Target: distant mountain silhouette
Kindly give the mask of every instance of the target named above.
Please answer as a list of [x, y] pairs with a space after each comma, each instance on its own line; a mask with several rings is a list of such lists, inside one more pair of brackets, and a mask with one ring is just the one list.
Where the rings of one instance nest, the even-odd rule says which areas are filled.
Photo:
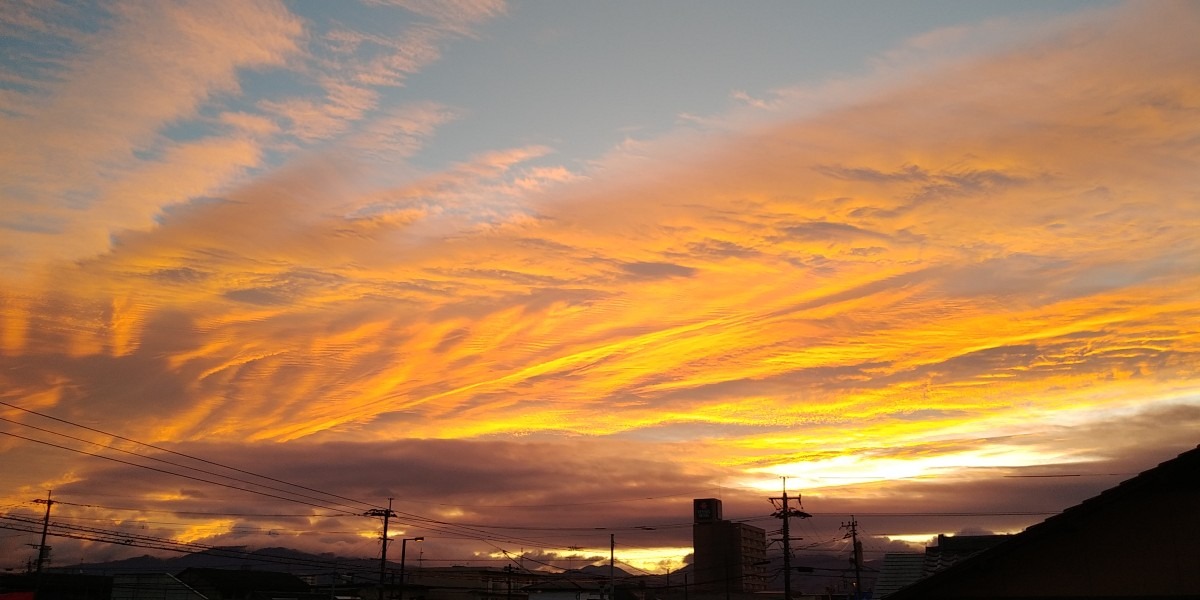
[[[378, 575], [379, 559], [338, 557], [330, 553], [311, 554], [283, 547], [248, 550], [243, 547], [225, 547], [166, 558], [144, 556], [108, 562], [83, 564], [53, 568], [49, 571], [98, 575], [115, 575], [127, 573], [178, 573], [188, 568], [249, 569], [307, 575], [327, 576], [335, 572], [340, 574], [339, 581], [345, 582], [348, 575], [356, 573], [365, 580], [372, 580]], [[793, 568], [812, 567], [810, 572], [793, 571], [792, 583], [794, 593], [818, 593], [831, 589], [842, 592], [853, 580], [853, 569], [845, 555], [798, 555], [792, 561]], [[609, 565], [603, 564], [568, 570], [563, 573], [566, 577], [581, 580], [606, 580], [610, 577]], [[694, 582], [690, 563], [666, 576], [655, 575], [647, 579], [652, 585], [670, 583], [674, 585], [682, 584], [686, 578]], [[783, 589], [782, 558], [774, 555], [764, 569], [768, 577], [768, 589]], [[868, 561], [862, 572], [864, 589], [872, 589], [878, 566], [875, 561]], [[618, 580], [642, 575], [615, 566], [612, 573]], [[398, 563], [391, 563], [392, 568], [398, 568]]]
[[[147, 555], [115, 561], [81, 564], [51, 568], [55, 572], [101, 575], [114, 575], [126, 573], [177, 573], [189, 568], [246, 569], [291, 573], [299, 575], [328, 574], [336, 571], [344, 575], [358, 571], [363, 577], [374, 578], [378, 572], [380, 562], [374, 558], [346, 558], [327, 553], [316, 555], [282, 547], [248, 550], [243, 546], [213, 548], [206, 551], [163, 558]], [[588, 579], [608, 579], [610, 568], [606, 565], [590, 565], [566, 572]], [[618, 578], [631, 577], [630, 573], [616, 566], [613, 573]], [[390, 568], [398, 568], [398, 563], [389, 561]]]
[[248, 569], [303, 574], [338, 571], [361, 570], [365, 572], [376, 571], [378, 567], [378, 560], [355, 558], [341, 558], [328, 553], [316, 555], [281, 547], [247, 550], [243, 547], [220, 547], [200, 552], [164, 558], [147, 555], [115, 561], [83, 564], [52, 568], [50, 571], [104, 575], [113, 575], [125, 573], [177, 573], [189, 568]]
[[[565, 574], [579, 574], [586, 577], [593, 578], [608, 578], [610, 573], [609, 566], [605, 565], [588, 565], [583, 567], [566, 571]], [[613, 575], [616, 577], [629, 577], [631, 574], [618, 567], [613, 567]]]

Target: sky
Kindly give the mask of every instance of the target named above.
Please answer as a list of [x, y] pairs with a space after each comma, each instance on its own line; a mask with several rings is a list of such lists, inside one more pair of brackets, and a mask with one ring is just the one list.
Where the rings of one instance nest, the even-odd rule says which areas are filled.
[[574, 565], [607, 558], [611, 535], [626, 570], [664, 572], [689, 560], [692, 498], [722, 498], [726, 517], [778, 530], [769, 497], [797, 493], [813, 518], [796, 525], [805, 552], [848, 553], [840, 525], [855, 514], [870, 559], [942, 533], [1017, 532], [1200, 443], [1200, 5], [1186, 2], [545, 2], [461, 0], [74, 2], [7, 0], [0, 14], [0, 526], [0, 551], [16, 569], [30, 556], [49, 492], [55, 529], [55, 566], [207, 546], [288, 547], [355, 557], [379, 556], [382, 519], [361, 516], [394, 500], [393, 538], [419, 537], [422, 565]]

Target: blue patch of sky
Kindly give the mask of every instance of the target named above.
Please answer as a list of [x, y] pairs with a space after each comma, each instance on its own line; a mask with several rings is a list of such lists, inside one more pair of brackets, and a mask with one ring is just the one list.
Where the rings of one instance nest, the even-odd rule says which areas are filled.
[[84, 3], [76, 5], [64, 4], [32, 5], [31, 17], [55, 24], [48, 30], [37, 28], [20, 28], [12, 24], [4, 29], [0, 38], [0, 67], [8, 76], [0, 78], [0, 88], [24, 93], [36, 91], [32, 82], [42, 83], [55, 80], [67, 60], [81, 50], [78, 33], [94, 34], [110, 27], [115, 20], [111, 14], [90, 3]]
[[1096, 3], [1064, 2], [1051, 5], [1035, 2], [992, 3], [934, 2], [916, 5], [869, 2], [757, 2], [752, 4], [719, 2], [644, 2], [553, 3], [517, 1], [506, 14], [481, 27], [477, 40], [456, 40], [444, 48], [442, 60], [410, 78], [409, 85], [429, 99], [465, 110], [464, 118], [443, 127], [416, 162], [430, 168], [485, 151], [540, 143], [560, 150], [559, 160], [569, 163], [596, 158], [628, 137], [651, 138], [678, 127], [680, 114], [719, 115], [731, 109], [735, 89], [759, 97], [774, 90], [867, 72], [870, 58], [901, 45], [904, 40], [941, 27], [969, 23], [1004, 14], [1066, 11]]
[[152, 139], [145, 145], [133, 149], [132, 154], [141, 161], [152, 161], [161, 159], [171, 144], [183, 144], [213, 137], [220, 134], [222, 129], [217, 120], [220, 113], [227, 109], [223, 105], [208, 103], [199, 107], [197, 115], [192, 118], [180, 119], [166, 124], [159, 128], [157, 137]]
[[37, 214], [22, 212], [16, 212], [0, 219], [0, 229], [5, 229], [29, 233], [59, 234], [63, 231], [67, 222], [66, 218], [56, 215]]
[[167, 224], [173, 219], [180, 218], [181, 215], [185, 215], [192, 211], [197, 207], [222, 203], [226, 201], [220, 197], [206, 196], [195, 196], [184, 202], [164, 205], [159, 210], [152, 218], [157, 225], [162, 226]]
[[163, 154], [163, 147], [159, 144], [155, 144], [155, 145], [138, 148], [134, 148], [131, 153], [138, 161], [151, 161], [158, 160]]
[[262, 149], [262, 154], [261, 159], [264, 166], [269, 168], [270, 167], [283, 165], [292, 155], [291, 150], [286, 148], [277, 148], [267, 147]]
[[59, 60], [67, 53], [64, 51], [60, 53], [30, 44], [0, 36], [0, 56], [4, 57], [0, 64], [6, 75], [0, 79], [0, 89], [23, 93], [35, 92], [39, 84], [55, 77], [55, 71], [60, 67]]
[[253, 113], [261, 112], [257, 105], [261, 100], [280, 102], [295, 98], [311, 98], [316, 95], [324, 95], [324, 89], [317, 80], [283, 68], [245, 70], [239, 74], [240, 94], [219, 98], [225, 110]]
[[180, 120], [166, 125], [160, 129], [159, 134], [175, 142], [183, 143], [195, 141], [210, 137], [219, 132], [220, 129], [213, 120], [214, 116], [212, 107], [204, 107], [197, 118]]
[[[348, 77], [353, 71], [340, 71], [337, 65], [343, 61], [347, 63], [362, 63], [394, 53], [395, 49], [388, 45], [403, 40], [408, 31], [415, 26], [433, 26], [435, 21], [399, 7], [365, 3], [298, 2], [288, 5], [294, 12], [307, 18], [310, 35], [308, 49], [315, 58], [318, 72], [335, 79]], [[366, 38], [353, 43], [328, 37], [336, 32], [349, 32], [362, 35]], [[392, 91], [402, 90], [402, 83]], [[332, 66], [333, 71], [321, 71]]]
[[329, 2], [325, 0], [291, 0], [287, 5], [292, 12], [309, 20], [309, 25], [318, 28], [318, 35], [330, 30], [343, 29], [386, 35], [394, 35], [397, 31], [396, 27], [406, 22], [425, 21], [429, 19], [395, 6], [390, 6], [383, 3], [355, 2]]
[[97, 189], [93, 188], [76, 188], [63, 191], [58, 198], [62, 206], [70, 209], [79, 210], [83, 210], [88, 208], [101, 196], [101, 192]]

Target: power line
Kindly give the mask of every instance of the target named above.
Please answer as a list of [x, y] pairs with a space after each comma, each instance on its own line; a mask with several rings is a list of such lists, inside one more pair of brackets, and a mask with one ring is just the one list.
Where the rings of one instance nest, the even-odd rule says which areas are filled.
[[473, 503], [469, 505], [410, 500], [406, 500], [402, 502], [424, 504], [436, 506], [457, 507], [468, 506], [472, 508], [555, 508], [579, 506], [587, 506], [645, 501], [681, 497], [691, 497], [708, 492], [715, 488], [706, 488], [702, 490], [656, 496], [602, 500], [583, 502], [543, 504], [477, 504]]
[[[204, 552], [226, 557], [262, 560], [263, 562], [282, 563], [303, 566], [318, 566], [326, 568], [333, 566], [366, 572], [366, 569], [357, 569], [339, 562], [273, 555], [261, 552], [250, 552], [191, 542], [186, 542], [146, 535], [131, 534], [124, 532], [52, 522], [53, 529], [48, 531], [48, 535], [58, 537], [183, 553]], [[38, 519], [9, 515], [0, 515], [0, 528], [27, 533], [38, 533], [41, 524]]]
[[[1062, 511], [974, 511], [972, 512], [856, 512], [856, 516], [887, 517], [969, 517], [992, 516], [1046, 516], [1058, 514]], [[844, 513], [812, 513], [813, 516], [844, 516]]]
[[372, 508], [378, 508], [375, 504], [343, 496], [246, 470], [166, 448], [122, 436], [53, 416], [21, 407], [4, 401], [0, 401], [1, 405], [68, 425], [83, 429], [156, 450], [214, 466], [304, 490], [317, 493]]
[[[235, 477], [170, 461], [156, 457], [140, 454], [132, 451], [50, 430], [0, 417], [0, 421], [11, 423], [28, 428], [122, 453], [159, 462], [173, 466], [219, 477], [223, 477], [231, 480], [272, 490], [318, 501], [323, 499], [298, 493], [288, 490]], [[219, 485], [225, 485], [218, 482], [194, 478], [189, 476], [169, 471], [154, 469], [148, 466], [130, 462], [118, 461], [128, 464], [185, 477]], [[261, 492], [233, 486], [225, 486], [255, 493]], [[87, 453], [93, 456], [108, 458], [102, 455]], [[332, 507], [324, 507], [330, 510], [342, 510]]]
[[[89, 452], [73, 448], [4, 431], [0, 431], [1, 434], [81, 454], [95, 457], [127, 465], [201, 482], [287, 501], [294, 502], [328, 510], [340, 510], [335, 508], [259, 491], [240, 487], [233, 485], [180, 473], [119, 459], [101, 454]], [[348, 515], [358, 514], [347, 511], [341, 511]]]
[[[260, 478], [350, 501], [366, 506], [375, 506], [369, 503], [256, 473], [129, 438], [21, 407], [1, 400], [1, 405], [58, 422], [157, 450]], [[1, 432], [5, 435], [77, 453], [179, 477], [277, 499], [294, 502], [350, 515], [359, 513], [237, 486], [226, 483], [137, 463], [8, 432]], [[511, 536], [498, 536], [485, 529], [504, 529], [480, 524], [466, 525], [430, 518], [419, 514], [396, 511], [397, 516], [405, 516], [415, 524], [442, 533], [455, 533], [473, 535], [469, 539], [487, 540], [491, 539], [540, 545], [538, 541]], [[177, 467], [260, 487], [315, 500], [321, 499], [287, 490], [149, 456], [7, 419], [2, 419], [7, 422], [86, 443], [165, 463]], [[571, 528], [561, 528], [565, 532]]]
[[[358, 511], [350, 511], [251, 489], [120, 459], [9, 432], [0, 431], [4, 435], [110, 461], [210, 484], [286, 501], [294, 502], [350, 515], [361, 516]], [[52, 420], [183, 457], [272, 481], [342, 499], [368, 506], [374, 506], [369, 503], [274, 478], [135, 440], [20, 407], [0, 400], [0, 405], [6, 406]], [[310, 499], [320, 499], [222, 474], [139, 454], [22, 423], [0, 417], [5, 421], [78, 441], [143, 457], [191, 470]], [[397, 515], [403, 515], [425, 527], [444, 533], [465, 532], [476, 535], [472, 539], [482, 539], [489, 536], [488, 532], [458, 525], [454, 523], [433, 519], [416, 514], [397, 511]], [[521, 542], [538, 543], [518, 538], [503, 538]]]
[[59, 504], [88, 508], [94, 508], [107, 510], [149, 513], [160, 513], [180, 515], [213, 516], [254, 517], [286, 517], [315, 518], [319, 517], [334, 518], [349, 516], [343, 513], [335, 515], [323, 515], [307, 513], [287, 514], [247, 513], [210, 512], [202, 511], [188, 511], [157, 509], [147, 509], [124, 507], [116, 507], [93, 504], [77, 503], [62, 501], [55, 501]]
[[[541, 539], [503, 535], [503, 531], [541, 531], [571, 533], [608, 531], [627, 531], [682, 528], [690, 525], [680, 523], [610, 527], [539, 527], [515, 525], [493, 525], [444, 521], [417, 514], [396, 511], [396, 516], [406, 518], [410, 525], [440, 533], [448, 537], [460, 536], [464, 539], [478, 540], [494, 546], [491, 541], [511, 543], [529, 543], [542, 548], [548, 548]], [[272, 498], [337, 512], [345, 516], [359, 516], [359, 513], [239, 486], [125, 460], [8, 432], [0, 431], [7, 436], [153, 471]], [[0, 405], [138, 445], [262, 479], [367, 506], [374, 506], [369, 503], [278, 479], [106, 432], [0, 401]], [[303, 498], [325, 502], [331, 501], [285, 489], [143, 454], [1, 417], [3, 421], [49, 434], [162, 463], [175, 467]], [[858, 516], [887, 517], [964, 517], [987, 516], [1041, 516], [1059, 514], [1055, 512], [895, 512], [866, 513], [858, 512]], [[576, 506], [646, 501], [687, 495], [682, 493], [659, 496], [619, 499], [571, 504], [539, 505], [471, 505], [481, 508], [520, 508]], [[335, 515], [274, 515], [243, 513], [206, 513], [179, 511], [161, 511], [184, 515], [265, 517], [331, 517]], [[843, 513], [815, 513], [814, 516], [842, 516]], [[742, 522], [765, 520], [771, 517], [752, 517]], [[83, 507], [112, 508], [78, 504]], [[338, 506], [350, 506], [334, 502]]]

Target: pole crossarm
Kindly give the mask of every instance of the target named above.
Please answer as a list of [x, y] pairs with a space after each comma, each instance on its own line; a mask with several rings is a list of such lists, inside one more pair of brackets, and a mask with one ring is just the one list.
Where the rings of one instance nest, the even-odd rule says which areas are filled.
[[853, 555], [850, 561], [853, 565], [855, 576], [855, 599], [863, 597], [861, 577], [861, 569], [863, 564], [862, 551], [862, 545], [858, 538], [858, 522], [852, 514], [849, 521], [842, 523], [841, 528], [849, 530], [845, 537], [852, 539], [852, 544]]
[[44, 563], [48, 554], [46, 543], [50, 521], [51, 507], [58, 502], [51, 499], [51, 491], [47, 491], [47, 499], [36, 499], [32, 502], [46, 505], [45, 515], [42, 524], [41, 541], [38, 547], [38, 554], [36, 564], [36, 571], [40, 581], [40, 576], [42, 572]]
[[386, 563], [388, 540], [388, 528], [390, 518], [398, 516], [396, 512], [392, 510], [392, 504], [393, 498], [389, 498], [388, 509], [372, 509], [365, 512], [362, 516], [377, 517], [383, 517], [383, 530], [381, 536], [381, 555], [379, 573], [379, 578], [380, 600], [382, 600], [382, 594], [386, 580]]
[[783, 545], [784, 579], [784, 600], [791, 600], [791, 550], [790, 541], [794, 539], [798, 540], [803, 538], [793, 538], [790, 534], [790, 518], [810, 518], [812, 515], [797, 508], [792, 508], [791, 503], [794, 500], [798, 506], [802, 503], [800, 493], [790, 498], [786, 487], [787, 477], [781, 477], [783, 483], [781, 497], [768, 497], [771, 502], [777, 509], [771, 516], [782, 520], [781, 540]]

